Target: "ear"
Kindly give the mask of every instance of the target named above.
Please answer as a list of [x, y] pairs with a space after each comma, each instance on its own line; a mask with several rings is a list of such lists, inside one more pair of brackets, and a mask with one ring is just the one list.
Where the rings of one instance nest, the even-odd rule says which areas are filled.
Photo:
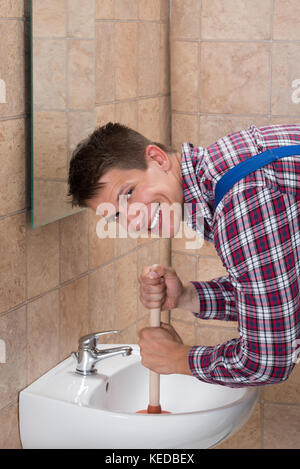
[[145, 154], [148, 165], [153, 164], [157, 165], [162, 171], [166, 172], [170, 170], [171, 165], [169, 157], [163, 150], [156, 145], [154, 144], [150, 144], [146, 147]]

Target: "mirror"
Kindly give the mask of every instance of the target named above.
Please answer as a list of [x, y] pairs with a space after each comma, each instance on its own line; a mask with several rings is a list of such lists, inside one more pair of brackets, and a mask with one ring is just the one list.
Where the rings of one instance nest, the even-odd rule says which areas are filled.
[[65, 0], [31, 0], [31, 169], [31, 219], [32, 227], [38, 227], [80, 211], [84, 209], [72, 209], [67, 196], [68, 162], [77, 143], [94, 130], [95, 122], [95, 0]]

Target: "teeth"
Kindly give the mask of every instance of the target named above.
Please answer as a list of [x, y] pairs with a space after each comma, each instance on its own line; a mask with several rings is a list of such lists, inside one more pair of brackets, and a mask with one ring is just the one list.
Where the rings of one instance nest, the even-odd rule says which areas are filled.
[[159, 221], [160, 210], [160, 206], [159, 204], [156, 210], [155, 214], [153, 218], [152, 223], [150, 227], [151, 230], [155, 228], [157, 225]]

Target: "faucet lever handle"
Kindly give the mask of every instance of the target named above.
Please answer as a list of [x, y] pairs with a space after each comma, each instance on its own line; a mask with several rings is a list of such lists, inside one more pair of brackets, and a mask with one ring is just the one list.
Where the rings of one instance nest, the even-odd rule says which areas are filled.
[[103, 335], [116, 333], [120, 333], [121, 332], [116, 330], [112, 330], [110, 331], [103, 331], [90, 334], [83, 336], [79, 339], [79, 347], [94, 348], [96, 348], [98, 342], [98, 338]]

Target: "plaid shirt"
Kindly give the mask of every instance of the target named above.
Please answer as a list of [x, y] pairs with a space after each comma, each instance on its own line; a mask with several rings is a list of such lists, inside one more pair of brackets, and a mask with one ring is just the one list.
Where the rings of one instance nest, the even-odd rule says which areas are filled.
[[[225, 196], [214, 213], [214, 191], [217, 181], [230, 169], [245, 159], [271, 148], [288, 145], [300, 144], [300, 124], [258, 128], [253, 126], [246, 130], [232, 134], [219, 140], [207, 148], [197, 147], [185, 142], [182, 147], [182, 176], [185, 202], [193, 205], [193, 216], [199, 206], [204, 217], [204, 238], [214, 244], [228, 275], [205, 282], [192, 282], [197, 291], [200, 304], [200, 313], [193, 313], [197, 318], [237, 321], [240, 337], [215, 346], [192, 346], [189, 355], [189, 362], [193, 375], [205, 382], [236, 387], [273, 384], [287, 379], [295, 364], [295, 351], [299, 350], [300, 340], [300, 156], [286, 157], [255, 171], [234, 185]], [[192, 217], [191, 226], [196, 230], [196, 218]]]

